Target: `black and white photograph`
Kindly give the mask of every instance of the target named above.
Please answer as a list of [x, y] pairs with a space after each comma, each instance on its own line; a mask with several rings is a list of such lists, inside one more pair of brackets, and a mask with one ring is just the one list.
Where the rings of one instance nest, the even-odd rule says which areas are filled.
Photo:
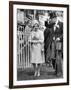
[[40, 5], [42, 6], [35, 4], [36, 5], [25, 4], [27, 3], [20, 5], [15, 3], [13, 6], [13, 23], [12, 27], [13, 31], [13, 68], [13, 85], [31, 85], [29, 86], [40, 84], [42, 85], [47, 84], [47, 86], [51, 84], [67, 83], [67, 77], [68, 69], [67, 62], [68, 64], [67, 57], [68, 57], [67, 54], [68, 50], [67, 49], [67, 41], [68, 43], [67, 34], [68, 36], [67, 28], [68, 30], [67, 21], [68, 23], [67, 16], [67, 6], [64, 7], [59, 5], [59, 8], [57, 5], [57, 7], [53, 5], [48, 6], [48, 3], [46, 7], [46, 5]]
[[63, 60], [63, 11], [46, 10], [37, 10], [31, 9], [33, 10], [25, 9], [17, 9], [17, 80], [26, 80], [43, 79], [50, 79], [59, 78], [63, 78], [63, 72], [62, 68]]

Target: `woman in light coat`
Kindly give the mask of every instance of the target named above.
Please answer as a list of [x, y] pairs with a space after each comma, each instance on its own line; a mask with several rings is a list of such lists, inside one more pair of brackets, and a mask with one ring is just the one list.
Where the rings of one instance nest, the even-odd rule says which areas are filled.
[[31, 61], [29, 61], [33, 64], [34, 68], [35, 71], [34, 76], [40, 76], [40, 67], [43, 62], [44, 64], [44, 59], [42, 57], [42, 48], [44, 41], [44, 36], [42, 31], [40, 30], [39, 29], [39, 24], [37, 20], [34, 20], [33, 23], [33, 31], [32, 29], [31, 34], [29, 38], [29, 42], [31, 43]]

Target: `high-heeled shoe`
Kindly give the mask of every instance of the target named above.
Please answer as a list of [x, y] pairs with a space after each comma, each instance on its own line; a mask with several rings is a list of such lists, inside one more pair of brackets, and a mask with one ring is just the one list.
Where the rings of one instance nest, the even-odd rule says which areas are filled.
[[40, 76], [40, 72], [38, 72], [37, 74], [38, 78]]
[[35, 71], [34, 76], [37, 76], [37, 72], [36, 73]]

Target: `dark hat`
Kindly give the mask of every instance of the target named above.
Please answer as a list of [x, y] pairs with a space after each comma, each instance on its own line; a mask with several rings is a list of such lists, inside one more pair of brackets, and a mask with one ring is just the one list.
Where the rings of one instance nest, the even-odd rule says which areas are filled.
[[49, 14], [51, 19], [54, 18], [58, 17], [57, 16], [55, 12], [52, 12]]

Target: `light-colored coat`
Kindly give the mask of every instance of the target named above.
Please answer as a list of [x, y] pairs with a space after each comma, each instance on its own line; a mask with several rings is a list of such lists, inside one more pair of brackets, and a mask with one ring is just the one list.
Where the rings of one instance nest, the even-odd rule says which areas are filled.
[[44, 63], [45, 61], [43, 58], [43, 54], [42, 56], [43, 52], [42, 54], [42, 48], [44, 41], [44, 36], [42, 31], [40, 30], [36, 30], [38, 31], [32, 31], [30, 36], [29, 40], [31, 43], [31, 63]]

